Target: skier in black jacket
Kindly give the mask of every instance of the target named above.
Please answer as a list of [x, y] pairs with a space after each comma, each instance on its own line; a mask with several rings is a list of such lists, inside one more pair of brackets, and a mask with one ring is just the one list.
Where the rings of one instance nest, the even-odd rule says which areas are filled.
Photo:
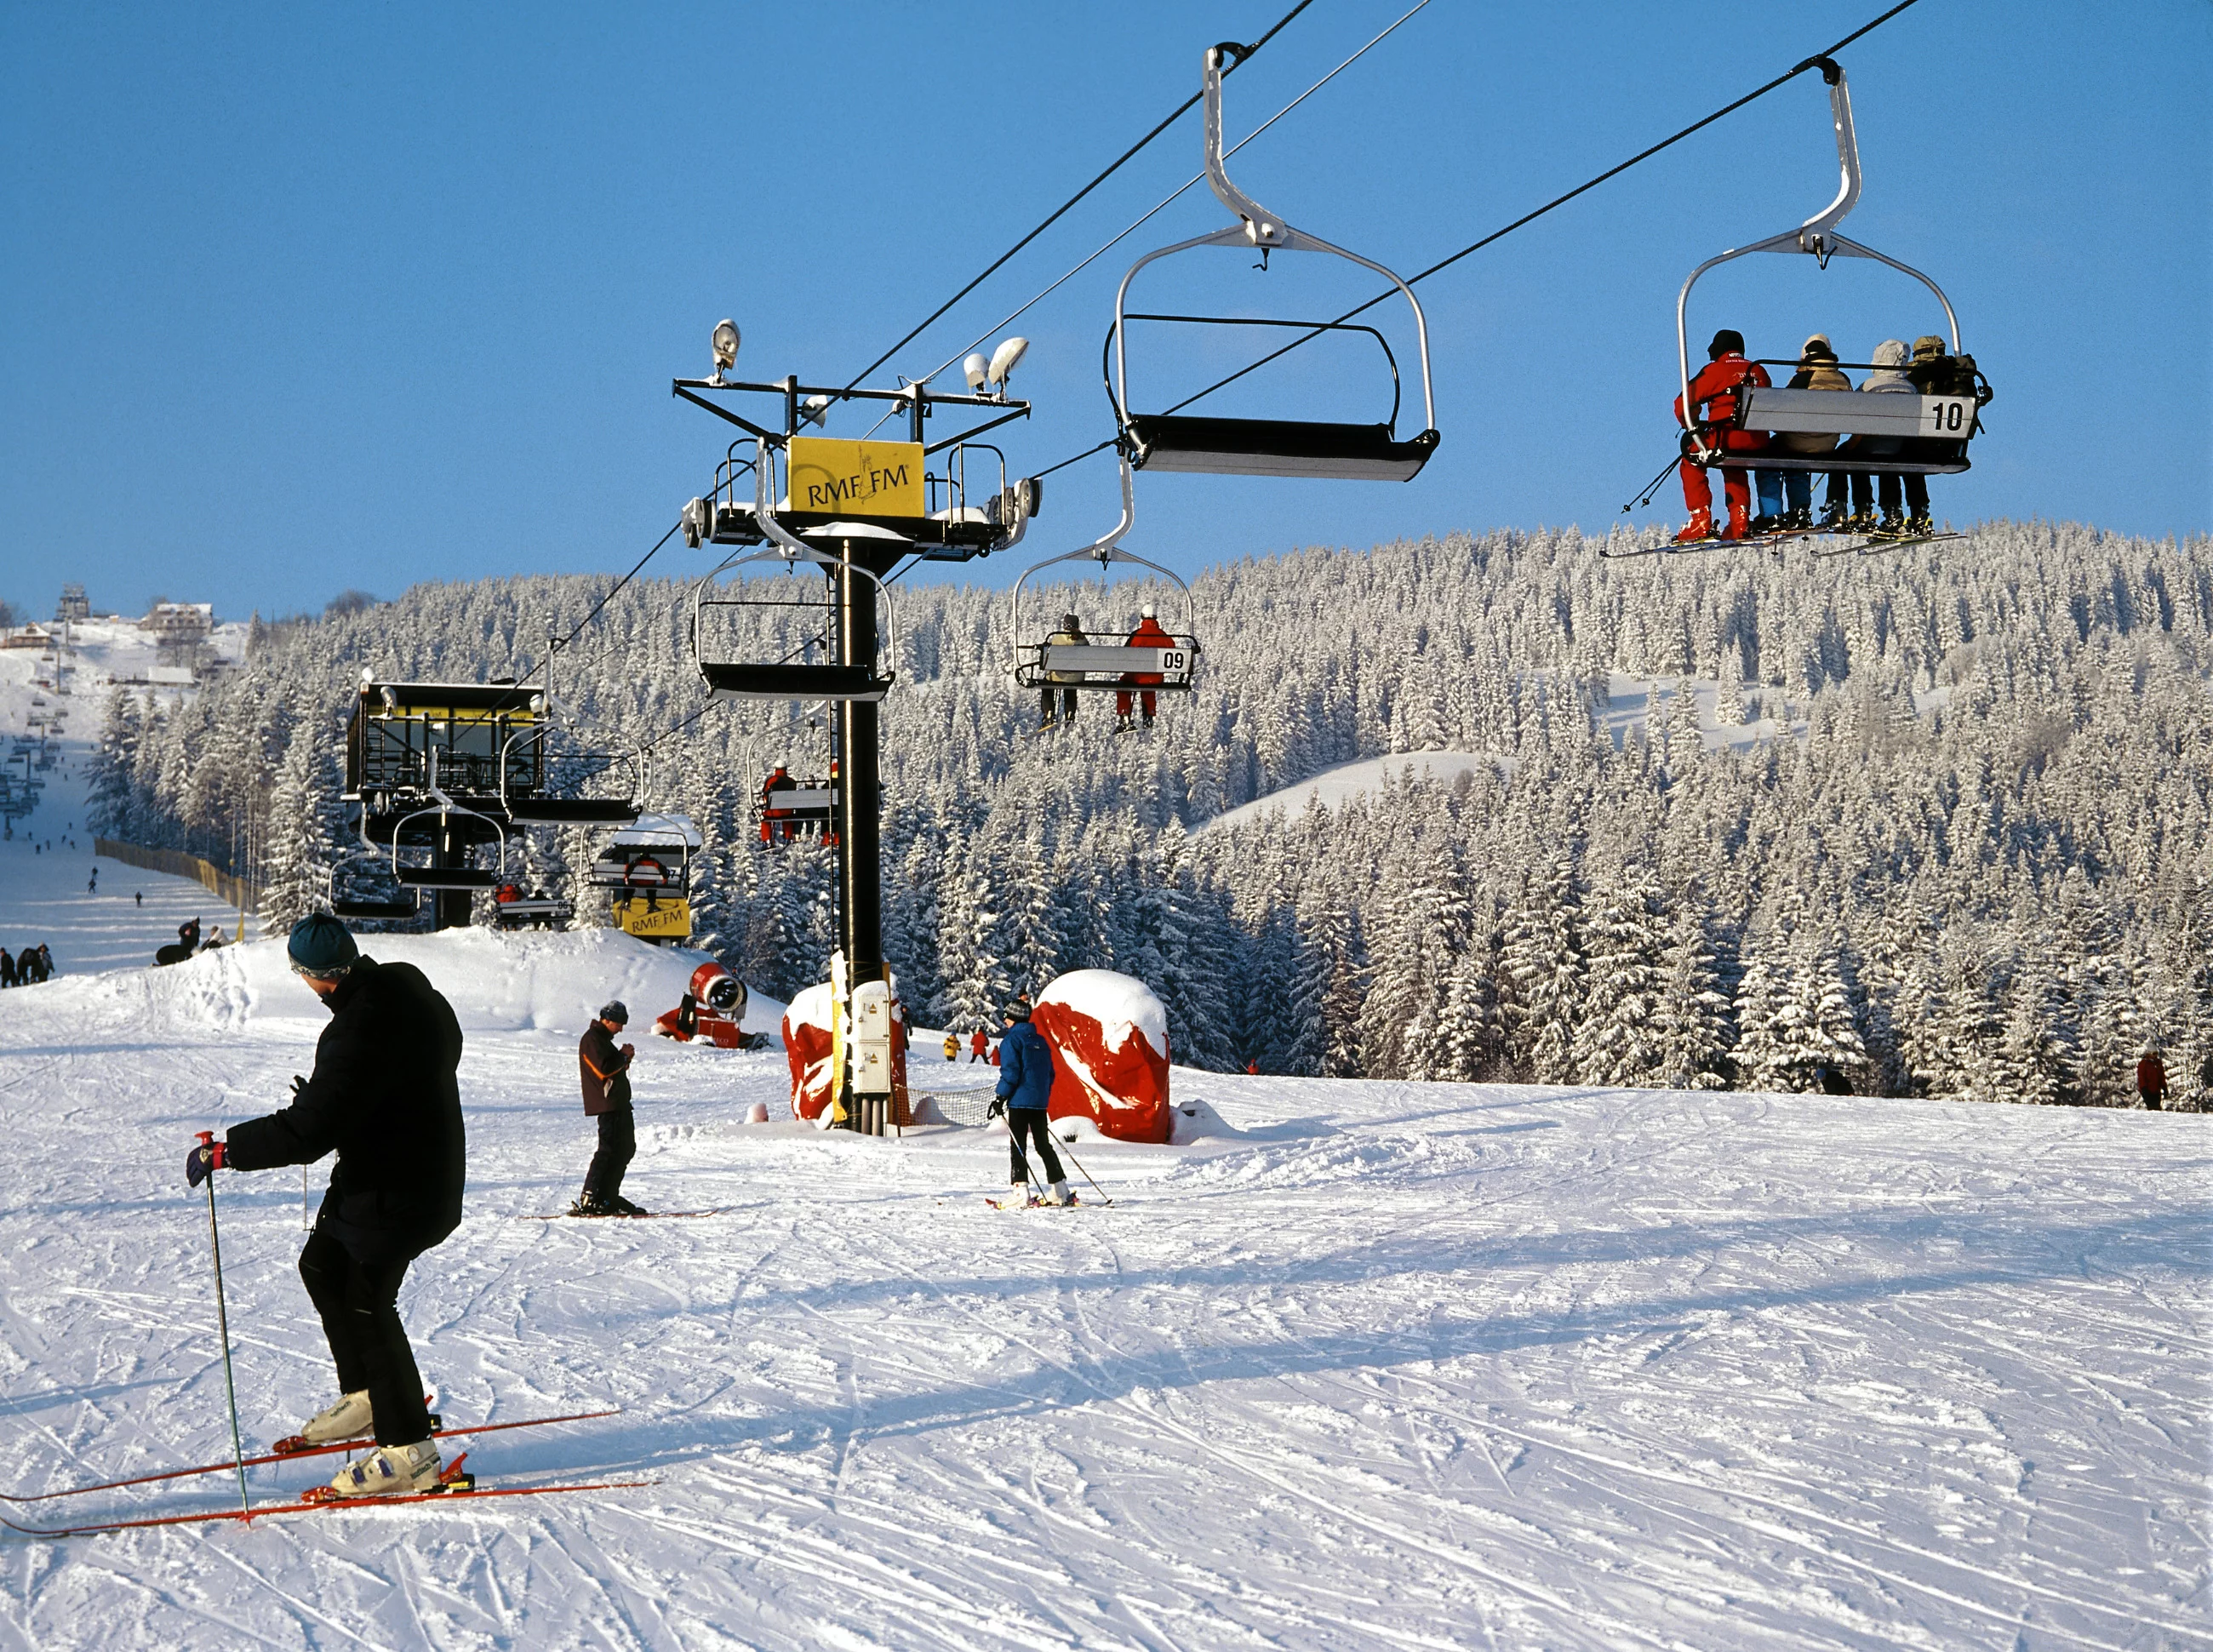
[[418, 968], [405, 963], [381, 965], [359, 953], [350, 933], [329, 913], [314, 913], [294, 926], [287, 946], [292, 968], [326, 1003], [333, 1018], [320, 1038], [313, 1076], [295, 1080], [295, 1100], [284, 1110], [232, 1127], [223, 1143], [195, 1148], [188, 1157], [187, 1180], [195, 1186], [216, 1167], [251, 1170], [314, 1161], [335, 1149], [338, 1158], [298, 1266], [331, 1345], [342, 1398], [305, 1425], [304, 1439], [320, 1444], [374, 1431], [377, 1449], [338, 1473], [332, 1485], [348, 1497], [423, 1490], [436, 1483], [441, 1467], [418, 1368], [396, 1308], [396, 1295], [409, 1264], [454, 1231], [462, 1212], [466, 1143], [455, 1075], [464, 1041], [451, 1008]]
[[627, 1071], [635, 1057], [635, 1046], [626, 1043], [617, 1048], [613, 1037], [627, 1025], [628, 1009], [619, 999], [603, 1005], [580, 1039], [579, 1064], [585, 1113], [598, 1123], [598, 1145], [588, 1170], [582, 1195], [572, 1205], [570, 1214], [581, 1216], [641, 1216], [649, 1213], [620, 1195], [622, 1178], [635, 1153], [634, 1119]]

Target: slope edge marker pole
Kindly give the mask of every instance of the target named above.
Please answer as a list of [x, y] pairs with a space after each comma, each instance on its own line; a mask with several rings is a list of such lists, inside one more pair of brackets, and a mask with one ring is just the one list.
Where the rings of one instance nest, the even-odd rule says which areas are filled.
[[[215, 1178], [211, 1169], [206, 1178], [208, 1211], [217, 1308], [219, 1336], [226, 1385], [226, 1392], [242, 1515], [250, 1521], [252, 1512], [244, 1467], [242, 1443], [236, 1408], [235, 1384], [228, 1334], [227, 1316], [223, 1281], [215, 1189]], [[204, 1146], [212, 1145], [213, 1131], [198, 1132], [198, 1139]]]

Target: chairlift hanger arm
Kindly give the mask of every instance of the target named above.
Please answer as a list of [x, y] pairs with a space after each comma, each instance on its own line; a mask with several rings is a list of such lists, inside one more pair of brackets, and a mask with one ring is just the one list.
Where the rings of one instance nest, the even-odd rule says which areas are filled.
[[1044, 559], [1022, 572], [1010, 594], [1010, 621], [1018, 648], [1021, 640], [1021, 589], [1030, 576], [1052, 565], [1072, 561], [1089, 560], [1100, 563], [1103, 575], [1109, 563], [1121, 562], [1148, 568], [1176, 585], [1182, 594], [1187, 627], [1193, 619], [1192, 597], [1187, 583], [1171, 570], [1121, 548], [1119, 542], [1134, 527], [1134, 491], [1131, 468], [1126, 451], [1118, 454], [1122, 503], [1121, 518], [1109, 533], [1082, 547]]
[[1425, 431], [1436, 429], [1426, 315], [1411, 285], [1387, 266], [1283, 223], [1242, 192], [1228, 179], [1223, 162], [1221, 115], [1221, 82], [1225, 46], [1209, 47], [1203, 58], [1205, 167], [1212, 192], [1240, 219], [1236, 227], [1184, 241], [1141, 257], [1125, 273], [1116, 294], [1114, 342], [1115, 376], [1109, 392], [1123, 429], [1129, 429], [1125, 339], [1126, 293], [1134, 277], [1149, 264], [1179, 253], [1210, 246], [1258, 247], [1267, 250], [1312, 251], [1338, 256], [1369, 270], [1387, 280], [1407, 301], [1415, 315], [1424, 387]]

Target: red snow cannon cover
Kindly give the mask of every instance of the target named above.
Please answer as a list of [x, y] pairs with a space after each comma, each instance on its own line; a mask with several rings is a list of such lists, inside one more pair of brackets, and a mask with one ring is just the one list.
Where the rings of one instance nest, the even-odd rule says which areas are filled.
[[723, 1049], [742, 1049], [746, 1040], [740, 1023], [747, 995], [743, 985], [720, 964], [710, 960], [699, 965], [691, 978], [686, 996], [692, 1001], [690, 1031], [686, 1030], [684, 1005], [661, 1014], [654, 1023], [656, 1034], [687, 1043], [696, 1037]]
[[832, 1102], [835, 1080], [832, 1060], [832, 1017], [833, 1006], [832, 988], [826, 983], [809, 987], [795, 996], [782, 1021], [782, 1033], [791, 1077], [793, 1117], [810, 1120], [818, 1119]]
[[1055, 1070], [1048, 1115], [1054, 1119], [1081, 1117], [1092, 1120], [1102, 1135], [1122, 1140], [1161, 1143], [1170, 1140], [1169, 1052], [1164, 1008], [1143, 982], [1111, 971], [1086, 970], [1060, 976], [1039, 997], [1032, 1021], [1054, 1052]]

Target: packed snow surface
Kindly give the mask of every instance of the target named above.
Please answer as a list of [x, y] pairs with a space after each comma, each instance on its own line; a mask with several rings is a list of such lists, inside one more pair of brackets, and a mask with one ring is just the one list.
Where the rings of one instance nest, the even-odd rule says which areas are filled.
[[[468, 1422], [620, 1405], [607, 1422], [486, 1437], [470, 1454], [488, 1484], [644, 1478], [635, 1491], [298, 1517], [45, 1543], [0, 1533], [0, 1646], [817, 1647], [2145, 1647], [2206, 1643], [2208, 1157], [2199, 1118], [1838, 1099], [1176, 1076], [1199, 1128], [1177, 1148], [1085, 1141], [1082, 1165], [1116, 1199], [1064, 1211], [992, 1210], [1006, 1161], [997, 1134], [944, 1126], [882, 1141], [743, 1119], [754, 1101], [785, 1113], [783, 1057], [637, 1040], [640, 1155], [625, 1190], [647, 1206], [720, 1213], [649, 1223], [542, 1220], [573, 1196], [591, 1149], [572, 1052], [586, 1016], [609, 993], [673, 1003], [689, 961], [618, 936], [462, 934], [369, 944], [421, 965], [461, 1011], [471, 1161], [469, 1216], [411, 1275], [402, 1308], [448, 1418]], [[0, 999], [0, 1125], [8, 1134], [0, 1329], [8, 1486], [17, 1493], [218, 1458], [228, 1447], [202, 1202], [180, 1185], [190, 1133], [274, 1107], [309, 1059], [322, 1013], [265, 942], [159, 970], [72, 976]], [[219, 1176], [229, 1314], [247, 1440], [265, 1444], [331, 1398], [327, 1358], [294, 1268], [303, 1210], [296, 1174]], [[223, 1507], [226, 1481], [7, 1509], [40, 1520]], [[253, 1473], [268, 1501], [320, 1478], [297, 1464]], [[918, 1036], [916, 1084], [964, 1082]]]
[[[717, 1213], [648, 1223], [546, 1220], [575, 1194], [591, 1149], [573, 1052], [586, 1018], [612, 995], [643, 1020], [676, 1002], [694, 958], [608, 933], [498, 936], [364, 938], [372, 954], [418, 962], [453, 1001], [466, 1030], [470, 1212], [410, 1277], [401, 1308], [445, 1415], [459, 1423], [619, 1405], [607, 1422], [486, 1436], [469, 1452], [486, 1485], [640, 1478], [634, 1491], [320, 1515], [47, 1542], [0, 1532], [0, 1649], [88, 1647], [2145, 1648], [2209, 1645], [2209, 1158], [2203, 1118], [1823, 1098], [1281, 1080], [1179, 1072], [1174, 1147], [1082, 1139], [1076, 1210], [995, 1211], [1007, 1158], [995, 1131], [941, 1125], [880, 1142], [789, 1121], [784, 1057], [636, 1038], [640, 1155], [625, 1191], [649, 1207]], [[30, 828], [82, 850], [0, 842], [0, 941], [51, 939], [63, 978], [0, 997], [0, 1401], [4, 1490], [19, 1494], [217, 1459], [229, 1448], [203, 1203], [181, 1186], [190, 1136], [280, 1105], [326, 1017], [269, 942], [149, 972], [138, 964], [210, 898], [195, 884], [109, 867], [87, 893], [79, 728]], [[305, 1211], [301, 1176], [219, 1175], [228, 1304], [246, 1436], [263, 1446], [332, 1398], [327, 1355], [294, 1268]], [[224, 1508], [220, 1478], [0, 1509], [27, 1523]], [[987, 1092], [994, 1076], [918, 1031], [910, 1057], [917, 1091]], [[275, 1502], [327, 1475], [324, 1460], [254, 1471], [254, 1496]], [[783, 1007], [754, 996], [745, 1024], [773, 1030]]]
[[1346, 763], [1318, 771], [1306, 778], [1219, 814], [1204, 823], [1199, 830], [1241, 826], [1277, 809], [1295, 819], [1314, 801], [1332, 810], [1381, 791], [1387, 782], [1424, 779], [1448, 783], [1465, 773], [1503, 771], [1507, 766], [1498, 755], [1461, 752], [1419, 752]]

